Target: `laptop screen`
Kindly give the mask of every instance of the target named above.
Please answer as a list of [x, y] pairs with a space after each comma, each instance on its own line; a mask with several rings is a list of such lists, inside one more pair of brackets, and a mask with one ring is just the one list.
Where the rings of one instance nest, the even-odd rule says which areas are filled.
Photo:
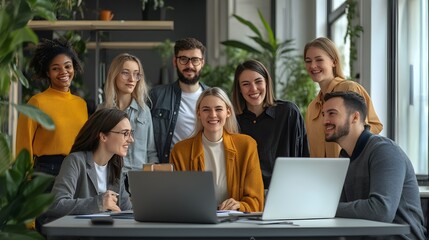
[[349, 158], [293, 158], [279, 157], [276, 161], [262, 217], [263, 220], [292, 219], [333, 218], [335, 216], [349, 163]]
[[200, 223], [217, 223], [218, 221], [216, 214], [217, 205], [216, 204], [212, 172], [180, 171], [168, 172], [128, 171], [131, 196], [131, 200], [133, 205], [134, 217], [136, 221], [151, 222], [177, 222]]

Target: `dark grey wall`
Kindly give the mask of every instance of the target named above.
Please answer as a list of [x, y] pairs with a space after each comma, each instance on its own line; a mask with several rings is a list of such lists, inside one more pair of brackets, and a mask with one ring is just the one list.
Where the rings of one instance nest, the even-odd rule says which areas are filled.
[[[175, 10], [168, 10], [166, 16], [166, 20], [174, 21], [174, 31], [105, 31], [101, 33], [103, 41], [163, 41], [168, 38], [173, 42], [178, 39], [186, 37], [195, 37], [206, 45], [206, 1], [198, 0], [165, 0], [166, 5], [172, 6]], [[100, 61], [105, 64], [106, 72], [111, 60], [118, 54], [125, 52], [135, 55], [140, 58], [142, 62], [148, 84], [154, 86], [159, 84], [159, 74], [161, 63], [161, 59], [158, 53], [154, 50], [138, 50], [130, 49], [116, 50], [109, 49], [100, 51]], [[98, 9], [110, 9], [114, 14], [114, 20], [142, 20], [141, 4], [140, 0], [100, 0]], [[86, 97], [89, 102], [94, 101], [95, 89], [95, 50], [89, 50], [87, 57], [83, 59], [85, 66], [83, 80], [88, 96]], [[96, 1], [85, 1], [85, 7], [87, 10], [85, 14], [85, 19], [97, 19], [97, 10]], [[91, 38], [91, 42], [95, 40], [95, 33], [84, 32], [86, 38]], [[156, 18], [156, 13], [153, 13], [149, 16]], [[170, 76], [173, 77], [173, 72]]]

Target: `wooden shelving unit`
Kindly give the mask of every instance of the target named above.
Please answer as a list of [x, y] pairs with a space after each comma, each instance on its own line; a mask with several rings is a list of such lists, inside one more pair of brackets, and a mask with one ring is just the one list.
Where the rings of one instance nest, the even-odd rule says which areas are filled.
[[74, 20], [52, 21], [37, 20], [33, 20], [28, 23], [29, 27], [34, 30], [86, 30], [90, 31], [103, 30], [174, 30], [174, 25], [173, 21], [132, 21], [116, 20], [112, 21], [90, 20], [80, 20], [72, 21]]
[[[99, 48], [102, 49], [152, 49], [162, 43], [160, 42], [100, 42], [99, 44]], [[96, 42], [88, 42], [85, 46], [89, 49], [95, 49], [96, 47]]]

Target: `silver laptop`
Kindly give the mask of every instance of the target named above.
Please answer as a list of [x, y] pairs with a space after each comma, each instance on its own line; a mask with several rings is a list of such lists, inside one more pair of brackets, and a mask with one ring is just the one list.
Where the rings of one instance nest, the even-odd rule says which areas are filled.
[[131, 198], [135, 220], [145, 222], [165, 222], [188, 223], [215, 223], [219, 222], [217, 215], [217, 207], [212, 172], [180, 171], [170, 172], [152, 171], [129, 171], [128, 173]]
[[266, 199], [264, 210], [262, 214], [262, 220], [299, 219], [332, 218], [335, 216], [347, 171], [349, 164], [349, 158], [291, 158], [281, 157], [276, 159], [272, 177]]

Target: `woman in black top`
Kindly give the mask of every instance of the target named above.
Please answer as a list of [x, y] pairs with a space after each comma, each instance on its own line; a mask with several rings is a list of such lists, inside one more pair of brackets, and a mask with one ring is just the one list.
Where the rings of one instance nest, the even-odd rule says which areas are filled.
[[268, 189], [276, 158], [279, 157], [305, 157], [309, 156], [307, 137], [304, 120], [297, 106], [293, 102], [274, 99], [272, 81], [267, 69], [263, 64], [255, 60], [248, 60], [238, 65], [235, 72], [233, 87], [233, 105], [236, 111], [241, 133], [247, 134], [251, 136], [257, 141], [258, 147], [258, 151], [265, 189]]

